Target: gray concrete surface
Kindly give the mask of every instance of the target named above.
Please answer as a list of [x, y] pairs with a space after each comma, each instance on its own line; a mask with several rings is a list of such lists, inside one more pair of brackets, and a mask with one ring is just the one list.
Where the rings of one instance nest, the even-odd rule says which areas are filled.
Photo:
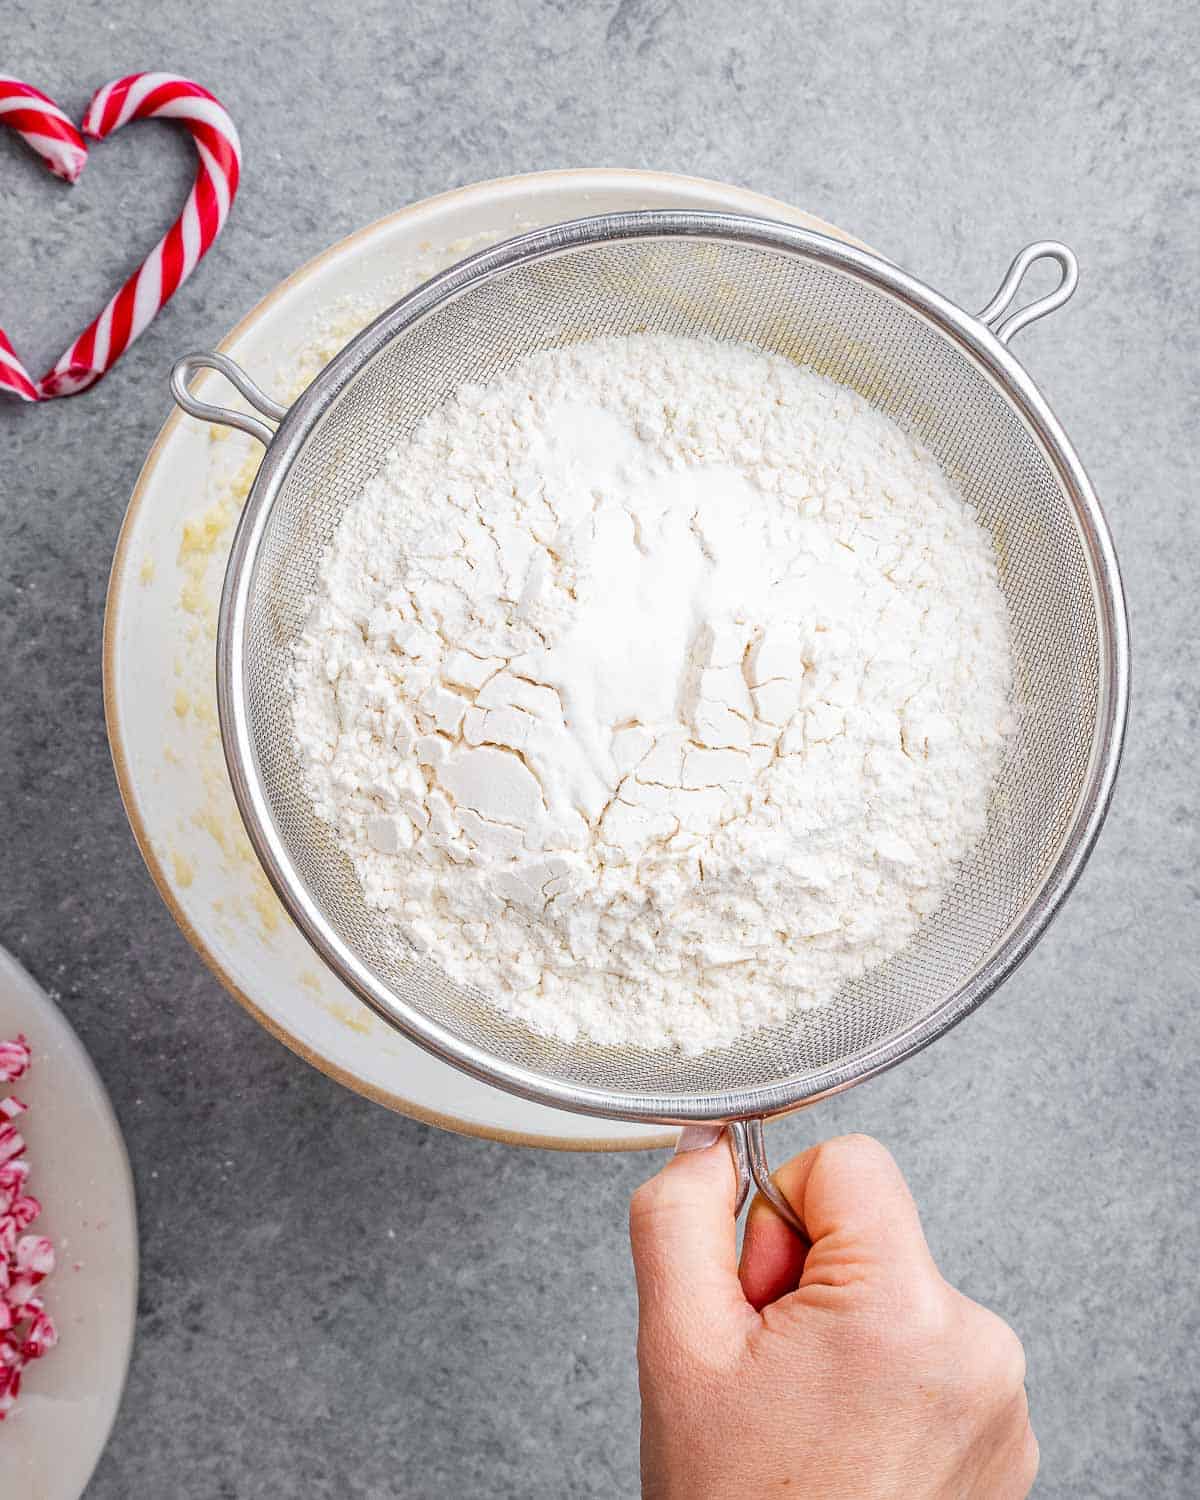
[[[113, 375], [86, 397], [0, 413], [0, 937], [62, 1001], [110, 1086], [138, 1174], [144, 1259], [138, 1345], [121, 1417], [88, 1498], [612, 1496], [636, 1489], [634, 1306], [624, 1227], [626, 1198], [652, 1161], [532, 1153], [439, 1134], [352, 1097], [287, 1053], [225, 997], [161, 906], [127, 830], [109, 763], [101, 706], [100, 630], [108, 565], [127, 495], [168, 404], [164, 376], [175, 353], [216, 339], [281, 276], [347, 231], [423, 195], [486, 176], [564, 165], [649, 165], [739, 182], [797, 202], [843, 225], [968, 305], [983, 303], [1018, 245], [1051, 234], [1076, 247], [1084, 274], [1073, 306], [1020, 338], [1020, 350], [1083, 453], [1113, 522], [1131, 599], [1137, 677], [1133, 723], [1120, 791], [1102, 843], [1064, 916], [999, 999], [913, 1064], [775, 1131], [776, 1155], [849, 1127], [880, 1134], [909, 1174], [946, 1274], [1011, 1320], [1026, 1341], [1045, 1498], [1200, 1494], [1196, 1206], [1197, 904], [1196, 415], [1196, 12], [1171, 4], [797, 4], [638, 0], [605, 3], [359, 0], [332, 26], [285, 0], [56, 5], [0, 0], [0, 67], [42, 84], [73, 112], [106, 79], [146, 65], [184, 70], [217, 90], [242, 126], [245, 186], [221, 245]], [[190, 178], [190, 147], [166, 126], [127, 130], [96, 152], [78, 189], [56, 187], [11, 137], [0, 141], [0, 318], [31, 363], [43, 369], [172, 216]]]

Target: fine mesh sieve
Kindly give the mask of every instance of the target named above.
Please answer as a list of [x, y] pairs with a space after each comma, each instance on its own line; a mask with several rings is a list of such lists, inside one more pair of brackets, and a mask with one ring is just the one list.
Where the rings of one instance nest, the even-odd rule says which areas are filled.
[[[1121, 583], [1107, 527], [1080, 463], [1037, 389], [1005, 347], [1015, 331], [1066, 301], [1075, 287], [1075, 259], [1065, 247], [1044, 241], [1021, 252], [988, 309], [974, 318], [885, 261], [824, 236], [766, 220], [721, 214], [650, 212], [582, 219], [522, 236], [467, 259], [405, 298], [345, 347], [289, 411], [270, 401], [223, 355], [181, 359], [172, 378], [177, 401], [192, 414], [243, 428], [268, 446], [237, 531], [227, 573], [218, 636], [218, 690], [222, 735], [237, 800], [256, 850], [290, 914], [335, 973], [394, 1026], [444, 1059], [501, 1087], [558, 1107], [642, 1122], [751, 1121], [734, 1132], [735, 1153], [765, 1178], [760, 1119], [847, 1087], [914, 1052], [968, 1013], [1018, 964], [1067, 894], [1097, 836], [1117, 770], [1128, 698], [1128, 647]], [[854, 389], [921, 438], [993, 536], [1010, 619], [1019, 717], [992, 800], [986, 836], [905, 951], [841, 989], [833, 1003], [701, 1055], [556, 1042], [533, 1034], [412, 951], [384, 914], [366, 905], [349, 861], [312, 810], [294, 751], [288, 677], [321, 557], [345, 509], [399, 441], [464, 382], [485, 382], [538, 349], [647, 330], [745, 342], [792, 359]], [[196, 399], [186, 382], [200, 367], [218, 368], [277, 427]], [[1008, 313], [1027, 268], [1043, 257], [1060, 266], [1059, 287], [1015, 313]]]

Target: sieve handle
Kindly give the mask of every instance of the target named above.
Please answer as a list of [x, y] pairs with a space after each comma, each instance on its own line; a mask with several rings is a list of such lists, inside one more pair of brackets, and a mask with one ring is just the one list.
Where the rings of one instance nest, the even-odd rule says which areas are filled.
[[766, 1153], [763, 1117], [731, 1121], [726, 1128], [738, 1183], [735, 1207], [735, 1216], [741, 1213], [753, 1182], [778, 1215], [793, 1229], [803, 1236], [805, 1232], [803, 1225], [787, 1200], [772, 1180]]
[[220, 352], [202, 352], [185, 355], [175, 362], [170, 377], [171, 390], [177, 405], [191, 416], [210, 422], [237, 428], [269, 447], [276, 428], [246, 413], [200, 400], [191, 392], [188, 382], [201, 369], [210, 369], [222, 374], [257, 411], [275, 423], [282, 421], [288, 409], [269, 398], [237, 363]]
[[[994, 297], [976, 317], [987, 326], [1001, 343], [1007, 345], [1015, 334], [1030, 324], [1065, 304], [1074, 293], [1078, 280], [1078, 263], [1072, 250], [1061, 242], [1047, 240], [1029, 244], [1015, 257]], [[1061, 275], [1057, 287], [1013, 313], [1009, 313], [1022, 281], [1030, 267], [1039, 260], [1050, 260], [1058, 265]]]

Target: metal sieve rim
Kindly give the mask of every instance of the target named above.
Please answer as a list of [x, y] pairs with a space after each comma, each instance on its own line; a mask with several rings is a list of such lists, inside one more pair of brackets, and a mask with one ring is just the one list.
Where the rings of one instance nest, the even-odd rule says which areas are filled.
[[[236, 800], [255, 851], [284, 906], [321, 958], [347, 986], [411, 1041], [481, 1080], [545, 1105], [610, 1118], [665, 1124], [754, 1118], [784, 1112], [846, 1089], [913, 1055], [959, 1022], [992, 994], [1031, 950], [1072, 889], [1093, 847], [1108, 808], [1121, 755], [1128, 705], [1130, 663], [1127, 619], [1119, 568], [1107, 523], [1085, 471], [1043, 396], [1005, 344], [1018, 329], [1066, 299], [1074, 285], [1074, 260], [1062, 246], [1029, 246], [983, 314], [974, 317], [921, 282], [878, 256], [811, 231], [756, 217], [715, 213], [649, 211], [582, 218], [516, 237], [459, 262], [394, 305], [341, 351], [285, 414], [238, 373], [243, 393], [279, 424], [277, 431], [249, 417], [237, 422], [268, 446], [239, 523], [227, 568], [218, 622], [217, 691], [222, 740]], [[455, 1035], [391, 992], [346, 945], [312, 899], [280, 836], [262, 781], [251, 733], [245, 691], [245, 624], [260, 548], [275, 499], [309, 435], [340, 394], [384, 345], [434, 311], [500, 271], [598, 244], [672, 236], [729, 241], [800, 257], [858, 278], [910, 310], [966, 351], [1038, 443], [1071, 500], [1090, 568], [1101, 658], [1099, 707], [1088, 772], [1056, 857], [1019, 919], [969, 980], [930, 1013], [900, 1034], [815, 1072], [778, 1078], [753, 1088], [702, 1094], [618, 1093], [576, 1085], [509, 1062]], [[1058, 291], [1015, 314], [1007, 315], [1023, 269], [1042, 254], [1059, 260], [1065, 275]], [[212, 360], [198, 357], [176, 372], [175, 393], [182, 402], [189, 370]], [[189, 399], [194, 414], [213, 417], [220, 411]]]

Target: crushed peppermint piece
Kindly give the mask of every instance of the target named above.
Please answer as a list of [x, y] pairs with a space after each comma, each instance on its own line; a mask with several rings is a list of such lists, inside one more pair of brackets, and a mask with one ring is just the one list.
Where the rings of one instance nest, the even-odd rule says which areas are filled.
[[0, 1041], [0, 1083], [9, 1083], [14, 1082], [24, 1075], [31, 1063], [31, 1050], [24, 1036], [19, 1034], [14, 1041]]

